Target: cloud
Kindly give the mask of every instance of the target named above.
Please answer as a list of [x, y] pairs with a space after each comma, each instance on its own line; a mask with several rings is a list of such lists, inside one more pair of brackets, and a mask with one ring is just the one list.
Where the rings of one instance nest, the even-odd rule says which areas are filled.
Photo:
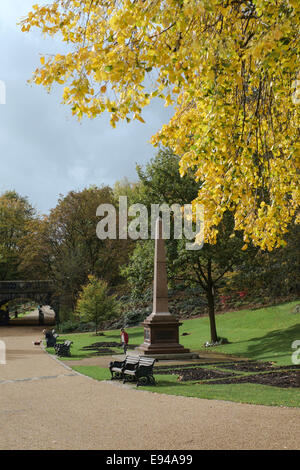
[[149, 143], [150, 137], [170, 118], [172, 110], [164, 108], [162, 102], [153, 102], [143, 113], [146, 124], [134, 122], [130, 124], [120, 123], [115, 130], [109, 126], [109, 118], [106, 114], [94, 120], [83, 120], [81, 124], [72, 116], [69, 109], [61, 104], [62, 88], [55, 88], [51, 94], [47, 94], [44, 89], [33, 85], [28, 85], [27, 81], [39, 63], [40, 54], [63, 52], [63, 45], [55, 39], [43, 39], [39, 32], [22, 33], [16, 24], [31, 8], [32, 0], [1, 0], [0, 9], [0, 79], [6, 83], [6, 105], [0, 106], [0, 161], [1, 165], [0, 192], [10, 189], [14, 189], [23, 195], [27, 195], [31, 203], [41, 212], [46, 212], [56, 205], [59, 194], [64, 194], [73, 189], [79, 189], [94, 184], [112, 184], [126, 175], [131, 181], [136, 179], [135, 163], [145, 164], [156, 152]]

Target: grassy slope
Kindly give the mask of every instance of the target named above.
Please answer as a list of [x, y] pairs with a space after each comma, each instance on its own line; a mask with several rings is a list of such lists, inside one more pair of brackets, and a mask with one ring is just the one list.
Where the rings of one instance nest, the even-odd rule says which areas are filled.
[[[217, 315], [217, 327], [219, 335], [228, 339], [230, 344], [205, 349], [203, 345], [209, 338], [209, 321], [207, 317], [184, 321], [180, 329], [180, 334], [186, 332], [190, 335], [180, 337], [181, 344], [194, 351], [199, 351], [203, 350], [233, 355], [256, 360], [274, 361], [279, 365], [290, 365], [292, 352], [291, 345], [293, 341], [300, 338], [300, 315], [292, 313], [294, 307], [298, 301], [256, 310], [243, 310]], [[93, 353], [81, 351], [81, 347], [97, 342], [106, 341], [120, 342], [120, 331], [114, 330], [105, 332], [105, 336], [96, 336], [91, 333], [61, 335], [60, 340], [68, 339], [73, 341], [72, 350], [72, 356], [69, 360], [89, 357]], [[127, 329], [130, 339], [130, 344], [140, 345], [143, 341], [143, 330], [140, 326]], [[121, 348], [112, 349], [117, 353], [122, 353]], [[53, 348], [49, 348], [50, 353], [54, 352]]]
[[[298, 302], [293, 302], [278, 306], [265, 308], [252, 311], [244, 310], [223, 314], [217, 316], [217, 324], [219, 335], [228, 339], [230, 344], [208, 349], [209, 351], [216, 352], [258, 360], [273, 361], [278, 365], [291, 365], [291, 343], [296, 339], [300, 339], [300, 316], [292, 313], [293, 308]], [[157, 387], [143, 387], [144, 390], [161, 393], [213, 399], [219, 399], [247, 403], [270, 405], [300, 407], [300, 398], [299, 389], [282, 389], [275, 387], [252, 384], [239, 384], [217, 385], [189, 383], [179, 383], [176, 376], [156, 375]], [[181, 344], [195, 351], [203, 350], [203, 343], [209, 339], [209, 322], [207, 317], [184, 321], [180, 331], [189, 333], [189, 336], [181, 336]], [[61, 339], [68, 338], [75, 342], [72, 348], [72, 358], [77, 359], [89, 356], [86, 352], [79, 350], [85, 345], [100, 341], [119, 341], [119, 331], [105, 332], [105, 336], [95, 336], [90, 333], [71, 335], [64, 335]], [[75, 366], [75, 370], [98, 380], [106, 380], [110, 378], [109, 370], [93, 366]], [[138, 345], [143, 342], [143, 328], [138, 327], [128, 329], [130, 337], [130, 343]], [[122, 349], [116, 349], [117, 353]]]
[[[251, 359], [267, 361], [274, 361], [279, 365], [284, 365], [291, 364], [291, 355], [293, 351], [291, 345], [293, 341], [300, 338], [300, 314], [293, 314], [293, 307], [299, 303], [297, 301], [276, 306], [254, 310], [242, 310], [221, 315], [217, 315], [217, 327], [219, 335], [228, 339], [231, 344], [210, 348], [210, 350], [226, 354], [231, 354]], [[208, 317], [196, 320], [187, 320], [182, 327], [182, 332], [188, 332], [192, 335], [183, 337], [180, 343], [194, 350], [200, 349], [205, 340], [209, 337], [209, 322]]]

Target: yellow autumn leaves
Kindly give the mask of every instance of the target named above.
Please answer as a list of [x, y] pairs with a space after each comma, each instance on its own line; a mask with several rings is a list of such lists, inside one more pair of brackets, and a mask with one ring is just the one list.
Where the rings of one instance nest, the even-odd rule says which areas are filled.
[[213, 242], [225, 210], [231, 210], [235, 215], [236, 230], [244, 230], [246, 246], [249, 240], [265, 249], [281, 245], [288, 226], [295, 222], [299, 205], [299, 146], [299, 107], [292, 101], [292, 89], [299, 67], [299, 22], [300, 4], [291, 0], [239, 2], [212, 0], [164, 0], [113, 1], [98, 2], [67, 0], [58, 0], [47, 6], [36, 6], [22, 24], [22, 30], [26, 31], [35, 26], [50, 35], [59, 33], [64, 41], [72, 45], [73, 53], [40, 59], [42, 68], [36, 70], [32, 80], [48, 88], [55, 82], [65, 85], [63, 98], [77, 116], [95, 117], [106, 110], [111, 114], [111, 123], [114, 127], [120, 119], [136, 119], [143, 122], [142, 110], [155, 95], [163, 99], [166, 106], [175, 104], [175, 115], [152, 139], [154, 145], [163, 144], [172, 148], [181, 158], [180, 170], [182, 174], [191, 167], [200, 185], [198, 201], [205, 205], [207, 241]]

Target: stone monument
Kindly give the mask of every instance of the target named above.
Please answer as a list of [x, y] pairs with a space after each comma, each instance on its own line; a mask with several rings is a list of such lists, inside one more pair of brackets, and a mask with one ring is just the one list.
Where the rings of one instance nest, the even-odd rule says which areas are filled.
[[136, 348], [139, 353], [146, 355], [175, 355], [179, 354], [185, 355], [191, 352], [179, 344], [179, 326], [182, 324], [169, 312], [168, 305], [167, 273], [166, 266], [165, 244], [162, 231], [162, 219], [158, 218], [156, 222], [155, 252], [154, 269], [153, 309], [153, 311], [145, 320], [142, 324], [144, 327], [144, 343]]

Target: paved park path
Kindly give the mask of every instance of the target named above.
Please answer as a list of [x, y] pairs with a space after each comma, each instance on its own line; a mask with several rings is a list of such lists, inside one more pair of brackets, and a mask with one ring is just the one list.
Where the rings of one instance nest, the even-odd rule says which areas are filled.
[[[24, 326], [24, 324], [28, 323], [28, 327], [30, 325], [38, 325], [39, 323], [39, 312], [37, 308], [36, 309], [22, 317], [14, 318], [14, 315], [12, 315], [10, 321], [10, 325], [18, 326], [18, 324], [20, 324]], [[55, 323], [55, 312], [48, 306], [43, 306], [42, 309], [44, 316], [44, 321], [45, 325], [54, 325]], [[0, 336], [1, 334], [1, 329], [0, 331]]]
[[7, 365], [0, 365], [0, 449], [105, 449], [111, 450], [144, 449], [158, 450], [165, 449], [295, 449], [300, 447], [300, 409], [259, 406], [193, 398], [168, 396], [135, 389], [115, 383], [99, 382], [77, 374], [68, 369], [45, 353], [42, 349], [33, 346], [32, 341], [41, 337], [41, 327], [11, 327], [0, 329], [0, 339], [5, 341], [7, 349]]

